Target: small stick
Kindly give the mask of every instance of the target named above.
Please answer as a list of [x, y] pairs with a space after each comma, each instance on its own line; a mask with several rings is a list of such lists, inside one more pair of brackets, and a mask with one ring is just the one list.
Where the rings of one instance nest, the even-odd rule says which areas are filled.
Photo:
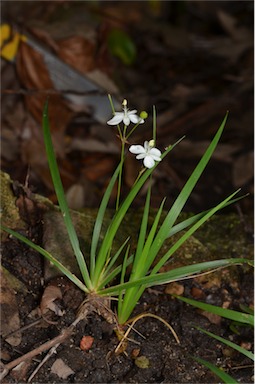
[[28, 379], [27, 383], [31, 382], [34, 377], [40, 369], [53, 354], [57, 352], [56, 351], [60, 343], [58, 343], [54, 346], [53, 346], [47, 354], [32, 373]]
[[31, 359], [37, 355], [53, 347], [57, 344], [59, 344], [66, 340], [71, 335], [74, 327], [73, 323], [70, 327], [62, 331], [61, 334], [36, 348], [35, 349], [16, 359], [5, 365], [2, 365], [1, 368], [0, 379], [2, 379], [8, 374], [9, 370], [10, 370], [22, 362], [26, 360]]

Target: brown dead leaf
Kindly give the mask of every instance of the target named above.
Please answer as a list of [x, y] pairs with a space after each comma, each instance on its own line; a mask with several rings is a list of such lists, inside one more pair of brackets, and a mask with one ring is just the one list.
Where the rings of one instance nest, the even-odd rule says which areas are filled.
[[12, 369], [11, 373], [11, 377], [17, 381], [15, 382], [26, 382], [27, 380], [27, 372], [31, 365], [31, 360], [26, 360], [17, 365], [16, 367]]
[[65, 380], [66, 379], [71, 375], [75, 373], [67, 364], [65, 364], [63, 360], [59, 358], [53, 363], [53, 364], [51, 368], [51, 373], [55, 374], [60, 378]]
[[109, 174], [111, 175], [113, 170], [115, 169], [116, 163], [115, 159], [112, 157], [113, 156], [96, 153], [95, 154], [86, 156], [83, 161], [81, 165], [82, 169], [81, 172], [82, 176], [91, 181], [97, 181]]
[[[29, 90], [33, 90], [32, 94], [27, 93], [25, 96], [26, 106], [31, 115], [27, 114], [23, 126], [23, 131], [21, 134], [21, 156], [24, 163], [31, 165], [33, 170], [40, 178], [44, 182], [48, 188], [52, 189], [52, 184], [50, 174], [48, 169], [41, 129], [42, 113], [47, 96], [46, 90], [50, 90], [54, 88], [53, 84], [50, 78], [47, 67], [44, 62], [43, 57], [31, 47], [22, 43], [18, 52], [16, 63], [18, 76], [22, 84]], [[49, 101], [49, 117], [51, 128], [52, 138], [57, 156], [61, 158], [65, 157], [65, 129], [72, 117], [73, 113], [69, 108], [60, 94], [51, 94]]]
[[[50, 77], [47, 67], [41, 54], [25, 43], [21, 43], [16, 60], [17, 72], [20, 80], [26, 89], [36, 91], [31, 94], [26, 94], [25, 98], [27, 107], [30, 112], [36, 120], [41, 126], [42, 114], [43, 108], [48, 94], [42, 90], [54, 90], [54, 86]], [[69, 121], [71, 120], [72, 113], [63, 98], [60, 94], [51, 94], [49, 105], [49, 119], [51, 123], [51, 131], [54, 136], [55, 131], [63, 134]], [[63, 136], [59, 135], [58, 140], [63, 140]]]
[[48, 285], [45, 289], [43, 294], [42, 297], [40, 305], [40, 309], [43, 316], [50, 310], [56, 314], [58, 316], [63, 316], [63, 312], [59, 307], [54, 301], [57, 299], [62, 299], [62, 293], [60, 288], [54, 285]]
[[[12, 287], [11, 282], [4, 273], [1, 267], [0, 272], [0, 279], [1, 283], [0, 292], [0, 299], [1, 313], [5, 315], [1, 317], [1, 334], [5, 339], [5, 336], [19, 329], [20, 327], [20, 322], [19, 313], [14, 290]], [[21, 342], [22, 337], [20, 332], [16, 332], [15, 334], [6, 338], [6, 341], [13, 346], [18, 346]]]
[[93, 43], [84, 37], [80, 36], [71, 36], [71, 37], [58, 41], [58, 45], [57, 54], [61, 59], [72, 67], [77, 69], [82, 73], [89, 72], [95, 68], [95, 62], [94, 57], [95, 51], [95, 47]]

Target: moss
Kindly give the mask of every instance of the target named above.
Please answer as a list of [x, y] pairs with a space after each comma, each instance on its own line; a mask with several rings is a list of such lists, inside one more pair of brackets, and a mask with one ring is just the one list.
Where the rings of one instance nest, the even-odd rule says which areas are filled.
[[12, 187], [12, 182], [9, 175], [1, 171], [1, 220], [3, 224], [11, 228], [20, 227], [24, 227], [24, 224], [19, 215], [19, 211], [16, 205], [16, 198], [13, 194]]

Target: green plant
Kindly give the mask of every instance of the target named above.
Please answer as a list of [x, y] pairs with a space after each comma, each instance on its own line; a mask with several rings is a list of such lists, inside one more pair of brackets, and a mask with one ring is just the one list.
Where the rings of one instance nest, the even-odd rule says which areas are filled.
[[[224, 308], [190, 299], [179, 296], [173, 295], [179, 299], [191, 305], [208, 312], [215, 314], [233, 321], [233, 322], [241, 324], [248, 326], [254, 327], [254, 314], [249, 311], [245, 313]], [[195, 327], [200, 331], [209, 336], [234, 349], [245, 356], [254, 361], [254, 355], [253, 353], [234, 343], [213, 333], [207, 331], [199, 327]], [[202, 364], [208, 368], [216, 375], [225, 383], [238, 383], [235, 379], [221, 369], [215, 365], [205, 360], [198, 357], [194, 357], [194, 360]]]
[[[141, 171], [127, 196], [121, 202], [121, 193], [122, 171], [125, 158], [125, 146], [130, 136], [139, 124], [143, 124], [146, 113], [136, 116], [136, 110], [128, 111], [126, 99], [123, 103], [123, 112], [115, 112], [113, 107], [114, 117], [107, 123], [111, 125], [117, 125], [121, 144], [121, 158], [120, 163], [114, 173], [102, 199], [97, 216], [91, 241], [90, 262], [88, 266], [80, 248], [78, 239], [67, 204], [59, 172], [51, 138], [48, 116], [48, 103], [45, 104], [43, 115], [43, 132], [48, 162], [59, 205], [68, 233], [71, 244], [82, 275], [82, 281], [70, 271], [51, 254], [22, 235], [2, 225], [2, 229], [36, 250], [49, 260], [88, 296], [81, 307], [79, 313], [78, 318], [85, 317], [90, 309], [97, 310], [111, 322], [116, 322], [116, 317], [110, 309], [106, 310], [104, 297], [118, 296], [117, 317], [117, 324], [124, 325], [128, 320], [141, 295], [147, 287], [159, 285], [194, 275], [203, 271], [245, 262], [245, 259], [225, 259], [189, 265], [166, 272], [160, 273], [160, 269], [193, 233], [207, 220], [218, 211], [239, 199], [235, 197], [238, 191], [233, 193], [212, 209], [200, 213], [178, 224], [175, 223], [186, 202], [210, 159], [217, 145], [222, 133], [227, 119], [226, 115], [213, 140], [186, 183], [161, 225], [160, 221], [165, 199], [161, 204], [152, 226], [148, 229], [148, 221], [150, 209], [151, 182], [148, 189], [135, 253], [130, 253], [130, 242], [128, 237], [115, 253], [112, 252], [113, 243], [122, 221], [136, 196], [158, 165], [180, 140], [172, 146], [168, 146], [163, 154], [155, 147], [156, 137], [156, 115], [154, 107], [153, 120], [153, 140], [144, 143], [144, 146], [134, 144], [130, 148], [130, 152], [136, 154], [137, 159], [142, 159], [145, 167]], [[103, 220], [113, 188], [118, 181], [118, 192], [116, 204], [116, 209], [106, 232], [101, 240]], [[155, 259], [167, 238], [185, 229], [187, 229], [170, 249], [155, 264]], [[133, 128], [129, 130], [130, 121], [135, 124]], [[128, 265], [131, 269], [131, 273], [127, 273]], [[122, 129], [119, 124], [123, 121], [124, 125]], [[124, 260], [120, 261], [124, 254]]]

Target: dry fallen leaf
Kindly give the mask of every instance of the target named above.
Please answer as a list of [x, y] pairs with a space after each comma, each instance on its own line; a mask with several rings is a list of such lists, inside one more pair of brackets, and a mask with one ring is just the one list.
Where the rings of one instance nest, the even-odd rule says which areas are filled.
[[11, 373], [11, 377], [17, 381], [15, 382], [26, 382], [27, 380], [27, 373], [30, 368], [31, 364], [31, 359], [24, 361], [19, 364], [14, 368], [12, 369]]
[[88, 39], [82, 36], [71, 36], [71, 37], [58, 41], [58, 48], [57, 52], [59, 57], [65, 62], [78, 70], [82, 73], [85, 73], [89, 71], [94, 69], [95, 65], [94, 58], [94, 54], [95, 48], [93, 43]]
[[48, 311], [49, 310], [53, 311], [57, 316], [63, 316], [63, 312], [59, 307], [54, 301], [57, 299], [62, 299], [62, 295], [61, 291], [59, 287], [52, 285], [48, 285], [45, 289], [41, 300], [40, 307], [42, 315], [45, 315]]
[[71, 375], [75, 373], [67, 364], [65, 364], [63, 360], [59, 358], [53, 363], [53, 364], [51, 368], [51, 373], [55, 374], [60, 378], [65, 380], [66, 379]]

